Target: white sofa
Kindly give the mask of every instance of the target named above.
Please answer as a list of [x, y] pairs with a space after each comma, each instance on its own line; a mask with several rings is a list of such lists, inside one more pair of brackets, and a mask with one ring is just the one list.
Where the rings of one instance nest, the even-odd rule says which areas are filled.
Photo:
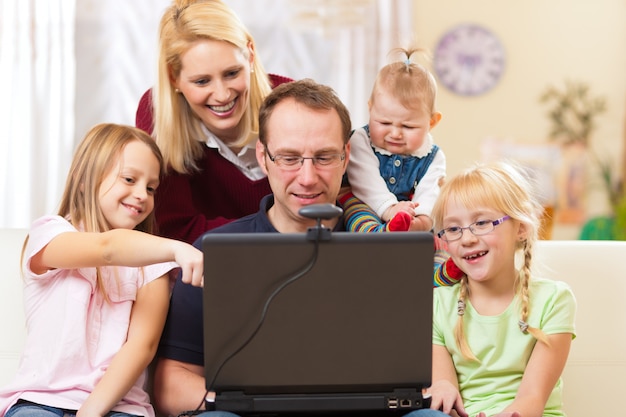
[[[540, 241], [534, 261], [539, 273], [550, 278], [556, 278], [570, 283], [578, 302], [578, 313], [576, 321], [578, 337], [573, 341], [570, 355], [564, 374], [564, 393], [565, 409], [569, 417], [608, 416], [621, 414], [619, 405], [624, 383], [622, 377], [626, 372], [626, 274], [622, 268], [626, 255], [626, 242], [604, 241]], [[5, 269], [0, 284], [0, 335], [0, 387], [8, 382], [16, 370], [25, 335], [19, 266], [19, 258], [26, 230], [0, 230], [0, 263]]]

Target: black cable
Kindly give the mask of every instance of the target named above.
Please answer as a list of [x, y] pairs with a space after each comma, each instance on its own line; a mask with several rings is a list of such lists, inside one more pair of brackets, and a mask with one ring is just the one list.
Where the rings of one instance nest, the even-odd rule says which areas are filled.
[[248, 345], [260, 330], [265, 320], [270, 305], [276, 296], [289, 285], [299, 279], [310, 271], [316, 263], [319, 251], [319, 243], [322, 230], [318, 222], [318, 226], [308, 232], [317, 231], [316, 235], [313, 239], [315, 242], [313, 255], [308, 263], [299, 271], [295, 273], [274, 290], [267, 299], [263, 307], [259, 322], [253, 331], [241, 345], [241, 346], [226, 357], [218, 367], [208, 387], [202, 400], [195, 410], [181, 413], [178, 417], [196, 415], [200, 413], [200, 409], [205, 402], [208, 395], [223, 366]]
[[246, 340], [234, 351], [230, 355], [226, 357], [218, 367], [208, 387], [202, 400], [194, 411], [181, 413], [178, 417], [199, 414], [201, 406], [206, 403], [206, 398], [211, 390], [216, 379], [224, 365], [238, 353], [245, 348], [256, 335], [262, 326], [264, 322], [271, 303], [276, 296], [289, 285], [299, 279], [311, 270], [316, 263], [319, 251], [319, 244], [320, 240], [330, 240], [331, 229], [326, 228], [321, 224], [321, 220], [340, 216], [344, 211], [332, 204], [320, 204], [304, 207], [298, 212], [305, 217], [317, 219], [316, 226], [308, 229], [306, 238], [315, 242], [313, 255], [311, 259], [300, 271], [295, 273], [274, 290], [267, 299], [265, 303], [258, 323], [256, 327]]

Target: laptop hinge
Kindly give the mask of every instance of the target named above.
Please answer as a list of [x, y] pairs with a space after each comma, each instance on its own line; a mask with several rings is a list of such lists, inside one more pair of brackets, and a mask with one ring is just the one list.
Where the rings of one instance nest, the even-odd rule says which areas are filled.
[[319, 412], [397, 410], [413, 410], [428, 407], [420, 389], [396, 389], [391, 392], [349, 394], [345, 393], [323, 394], [275, 394], [249, 395], [239, 391], [224, 392], [218, 395], [216, 401], [216, 409], [238, 413], [271, 413], [294, 412]]

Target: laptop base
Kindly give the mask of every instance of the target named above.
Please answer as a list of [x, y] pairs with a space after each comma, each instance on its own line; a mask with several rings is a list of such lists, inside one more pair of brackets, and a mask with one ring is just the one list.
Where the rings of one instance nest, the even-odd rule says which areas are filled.
[[387, 415], [391, 415], [395, 412], [404, 413], [414, 410], [429, 407], [431, 399], [423, 397], [422, 392], [414, 389], [397, 389], [390, 393], [332, 394], [291, 394], [269, 395], [247, 395], [240, 391], [226, 392], [219, 394], [216, 399], [215, 405], [217, 410], [229, 411], [241, 415], [281, 415], [298, 413], [302, 414], [313, 413], [321, 413], [370, 412], [374, 415], [378, 412], [383, 412]]

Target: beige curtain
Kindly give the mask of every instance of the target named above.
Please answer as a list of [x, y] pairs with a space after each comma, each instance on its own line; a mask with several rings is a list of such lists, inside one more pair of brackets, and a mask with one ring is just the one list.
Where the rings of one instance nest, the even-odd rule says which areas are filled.
[[159, 20], [165, 9], [173, 0], [77, 0], [76, 25], [76, 58], [77, 62], [76, 81], [77, 85], [76, 98], [76, 141], [80, 140], [93, 125], [104, 122], [120, 123], [134, 125], [134, 117], [139, 99], [144, 92], [153, 85], [156, 78], [156, 58]]
[[155, 78], [158, 21], [169, 0], [0, 0], [0, 163], [0, 227], [29, 227], [33, 220], [41, 215], [56, 212], [69, 166], [76, 144], [93, 125], [105, 122], [134, 124], [134, 115], [140, 95], [153, 84]]
[[2, 200], [0, 207], [0, 227], [28, 227], [35, 217], [56, 210], [73, 147], [74, 123], [74, 24], [75, 0], [2, 0], [0, 12], [0, 193]]

